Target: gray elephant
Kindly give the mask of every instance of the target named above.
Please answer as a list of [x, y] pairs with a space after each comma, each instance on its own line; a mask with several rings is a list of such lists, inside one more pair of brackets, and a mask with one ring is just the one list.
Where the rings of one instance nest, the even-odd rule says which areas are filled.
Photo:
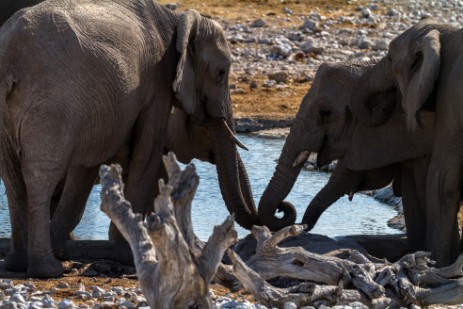
[[427, 195], [426, 199], [428, 223], [426, 242], [427, 250], [431, 251], [433, 259], [441, 266], [451, 263], [463, 248], [463, 244], [460, 240], [457, 216], [460, 206], [461, 167], [463, 159], [461, 126], [463, 122], [463, 30], [439, 23], [431, 19], [424, 19], [392, 41], [387, 55], [359, 79], [362, 89], [354, 95], [354, 112], [362, 123], [374, 126], [382, 125], [390, 116], [389, 111], [395, 108], [396, 100], [386, 100], [377, 104], [370, 104], [369, 97], [392, 91], [397, 92], [401, 99], [399, 104], [406, 116], [405, 122], [411, 134], [420, 134], [422, 130], [422, 113], [427, 110], [435, 110], [436, 116], [434, 142], [427, 181]]
[[17, 13], [0, 28], [0, 95], [2, 176], [7, 191], [12, 227], [11, 249], [5, 261], [6, 268], [14, 270], [27, 270], [31, 277], [49, 277], [62, 275], [63, 268], [52, 252], [49, 221], [51, 204], [54, 192], [62, 184], [67, 201], [59, 200], [57, 209], [89, 189], [72, 180], [84, 176], [84, 185], [89, 186], [96, 177], [95, 171], [100, 164], [130, 156], [125, 194], [135, 212], [143, 212], [145, 205], [154, 198], [153, 193], [164, 148], [167, 125], [172, 106], [177, 106], [192, 116], [195, 122], [207, 130], [210, 138], [222, 193], [226, 204], [240, 225], [250, 228], [259, 222], [254, 205], [248, 205], [251, 191], [244, 166], [236, 149], [237, 141], [233, 134], [232, 114], [228, 84], [231, 54], [222, 29], [216, 22], [200, 16], [196, 11], [176, 13], [151, 0], [126, 1], [50, 0]]
[[[322, 64], [318, 70], [310, 90], [303, 99], [284, 146], [274, 173], [259, 202], [258, 214], [262, 224], [266, 225], [273, 231], [294, 223], [295, 217], [294, 207], [283, 200], [291, 190], [304, 162], [311, 152], [317, 152], [318, 165], [322, 166], [336, 159], [342, 159], [342, 164], [329, 183], [314, 202], [329, 205], [338, 197], [351, 190], [356, 191], [364, 188], [361, 183], [355, 184], [356, 179], [360, 181], [367, 180], [373, 184], [385, 184], [394, 177], [396, 169], [392, 165], [429, 155], [432, 147], [433, 113], [427, 113], [423, 119], [423, 130], [413, 137], [408, 134], [400, 109], [394, 111], [390, 120], [382, 127], [367, 127], [358, 123], [352, 113], [351, 96], [356, 90], [356, 81], [371, 66], [367, 65], [340, 64], [335, 65]], [[370, 97], [375, 101], [397, 99], [394, 92]], [[277, 209], [285, 211], [282, 218], [276, 218], [274, 214]], [[411, 182], [400, 186], [415, 186], [419, 186]], [[420, 195], [410, 194], [416, 200]], [[418, 168], [416, 174], [424, 172]], [[351, 185], [347, 179], [353, 177]], [[315, 208], [312, 216], [317, 217]], [[382, 168], [384, 170], [370, 171]], [[306, 215], [305, 220], [310, 220]]]

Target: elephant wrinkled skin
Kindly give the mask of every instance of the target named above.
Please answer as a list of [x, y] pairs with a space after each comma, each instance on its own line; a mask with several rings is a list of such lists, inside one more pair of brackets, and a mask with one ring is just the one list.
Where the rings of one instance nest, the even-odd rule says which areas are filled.
[[[375, 107], [368, 103], [369, 97], [395, 89], [400, 95], [400, 102], [406, 116], [405, 122], [411, 134], [419, 134], [422, 130], [420, 115], [427, 110], [436, 110], [434, 144], [427, 179], [426, 201], [428, 224], [426, 240], [427, 250], [429, 250], [439, 266], [447, 265], [455, 259], [463, 248], [463, 243], [460, 239], [457, 216], [460, 205], [461, 169], [463, 158], [462, 139], [463, 103], [463, 30], [445, 24], [441, 24], [431, 19], [425, 19], [401, 34], [390, 43], [388, 54], [358, 80], [363, 87], [354, 97], [354, 110], [361, 122], [373, 126], [381, 126], [391, 115], [386, 111], [395, 107], [396, 101], [385, 101]], [[434, 104], [429, 104], [429, 97]]]
[[[18, 12], [0, 28], [0, 116], [2, 165], [0, 171], [6, 187], [12, 227], [11, 248], [5, 262], [7, 269], [27, 271], [30, 277], [49, 277], [61, 275], [63, 271], [61, 265], [52, 253], [49, 218], [53, 196], [59, 186], [64, 185], [56, 209], [62, 209], [64, 203], [83, 204], [80, 200], [87, 196], [93, 182], [99, 165], [129, 157], [125, 195], [136, 212], [143, 212], [145, 206], [154, 198], [153, 193], [166, 140], [167, 125], [172, 106], [183, 109], [199, 125], [207, 129], [211, 142], [222, 194], [229, 210], [234, 213], [237, 222], [248, 229], [259, 222], [252, 200], [251, 191], [244, 166], [236, 149], [236, 140], [233, 135], [232, 115], [228, 82], [231, 54], [222, 29], [217, 23], [192, 11], [181, 13], [174, 12], [151, 0], [126, 1], [122, 0], [50, 0]], [[80, 176], [82, 182], [74, 181]]]
[[[258, 211], [261, 222], [274, 231], [294, 222], [276, 218], [274, 214], [279, 205], [289, 205], [283, 200], [289, 193], [306, 159], [311, 152], [318, 152], [317, 165], [322, 166], [336, 159], [341, 159], [328, 184], [323, 188], [312, 202], [304, 216], [302, 223], [307, 223], [311, 227], [325, 209], [343, 195], [371, 188], [378, 188], [386, 185], [393, 179], [398, 180], [396, 192], [402, 191], [406, 201], [407, 224], [410, 228], [411, 242], [422, 248], [425, 222], [418, 217], [425, 217], [421, 208], [425, 189], [418, 176], [427, 171], [426, 156], [431, 153], [434, 113], [423, 114], [423, 131], [415, 136], [409, 136], [400, 109], [393, 110], [391, 119], [382, 127], [367, 127], [358, 123], [351, 111], [352, 107], [351, 97], [356, 90], [356, 82], [371, 65], [362, 65], [344, 64], [334, 65], [322, 64], [318, 70], [311, 88], [303, 99], [282, 151], [274, 174], [260, 200]], [[396, 99], [395, 93], [391, 92], [380, 96], [374, 96], [370, 99], [377, 101]]]

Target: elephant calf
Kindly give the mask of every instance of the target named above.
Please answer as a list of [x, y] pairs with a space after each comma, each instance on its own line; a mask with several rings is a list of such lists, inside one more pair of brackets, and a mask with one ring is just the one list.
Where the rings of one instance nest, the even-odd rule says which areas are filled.
[[[273, 231], [294, 223], [294, 208], [288, 203], [283, 201], [290, 191], [305, 161], [311, 152], [317, 152], [318, 165], [322, 166], [336, 159], [341, 159], [340, 163], [327, 184], [314, 199], [307, 210], [302, 223], [308, 223], [311, 228], [322, 212], [344, 194], [354, 193], [360, 190], [383, 187], [394, 178], [396, 191], [401, 191], [404, 198], [404, 206], [408, 233], [412, 246], [422, 248], [424, 243], [425, 215], [422, 205], [426, 191], [424, 181], [427, 169], [427, 156], [431, 153], [434, 113], [422, 113], [421, 118], [422, 130], [413, 136], [409, 135], [400, 109], [391, 111], [392, 117], [384, 126], [375, 128], [362, 125], [357, 122], [356, 117], [352, 112], [352, 95], [361, 87], [356, 81], [373, 66], [369, 64], [337, 64], [333, 65], [323, 64], [318, 70], [310, 90], [303, 99], [282, 151], [273, 176], [263, 194], [259, 204], [258, 213], [262, 224], [266, 225]], [[371, 95], [370, 105], [396, 98], [396, 92], [392, 91], [378, 95]], [[276, 218], [274, 215], [277, 208], [286, 212], [283, 218]]]

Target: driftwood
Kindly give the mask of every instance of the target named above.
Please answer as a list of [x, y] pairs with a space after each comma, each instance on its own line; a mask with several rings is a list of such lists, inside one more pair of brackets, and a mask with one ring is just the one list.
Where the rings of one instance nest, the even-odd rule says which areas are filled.
[[102, 185], [101, 196], [102, 201], [101, 208], [115, 224], [129, 243], [133, 254], [139, 282], [142, 289], [151, 308], [212, 308], [208, 287], [216, 272], [225, 250], [236, 240], [237, 234], [233, 227], [234, 223], [233, 217], [229, 216], [222, 225], [216, 226], [206, 245], [201, 244], [194, 234], [191, 223], [191, 202], [200, 179], [196, 174], [194, 166], [190, 165], [182, 172], [178, 166], [173, 153], [164, 159], [169, 175], [169, 184], [165, 185], [163, 180], [158, 181], [160, 194], [155, 201], [155, 213], [148, 215], [145, 223], [141, 215], [133, 213], [129, 202], [124, 199], [120, 167], [116, 165], [100, 167], [100, 176]]
[[[433, 263], [429, 258], [429, 253], [419, 252], [407, 255], [395, 263], [372, 261], [356, 250], [352, 250], [350, 258], [344, 259], [312, 253], [298, 247], [282, 248], [277, 245], [286, 238], [303, 232], [304, 226], [290, 226], [272, 235], [266, 227], [253, 227], [253, 234], [257, 241], [256, 253], [244, 262], [236, 253], [229, 250], [228, 254], [233, 264], [236, 275], [246, 288], [252, 292], [256, 300], [268, 306], [281, 307], [289, 300], [299, 306], [323, 304], [327, 305], [344, 304], [355, 301], [360, 301], [370, 307], [378, 308], [407, 306], [413, 304], [423, 305], [438, 304], [463, 304], [463, 255], [451, 266], [438, 269], [432, 267]], [[302, 280], [301, 284], [285, 289], [273, 287], [266, 280], [278, 277], [287, 277]]]

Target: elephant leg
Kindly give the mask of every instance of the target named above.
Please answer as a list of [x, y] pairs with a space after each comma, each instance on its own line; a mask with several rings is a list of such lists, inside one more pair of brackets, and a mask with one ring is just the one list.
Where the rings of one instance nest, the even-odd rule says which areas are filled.
[[28, 262], [27, 255], [27, 202], [25, 189], [23, 183], [16, 183], [13, 187], [5, 176], [4, 181], [8, 200], [11, 226], [11, 236], [10, 249], [8, 254], [5, 258], [5, 268], [12, 271], [26, 271]]
[[[122, 236], [117, 229], [113, 222], [111, 222], [109, 228], [109, 239], [113, 240], [120, 241], [122, 240]], [[158, 180], [162, 178], [163, 179], [167, 182], [168, 181], [168, 177], [167, 172], [163, 164], [160, 164], [158, 171], [158, 176], [155, 178]], [[154, 199], [152, 203], [148, 203], [142, 213], [146, 215], [154, 211]], [[159, 193], [159, 188], [156, 184], [153, 188], [153, 197], [157, 197]], [[127, 178], [125, 175], [123, 178], [124, 183], [127, 183]]]
[[425, 203], [425, 193], [426, 173], [423, 174], [424, 179], [415, 178], [421, 176], [417, 173], [415, 173], [415, 160], [411, 161], [408, 161], [402, 164], [401, 181], [402, 198], [407, 235], [409, 251], [413, 252], [421, 250], [425, 250], [426, 232], [426, 211], [424, 201]]
[[[460, 244], [458, 228], [457, 215], [460, 205], [460, 177], [461, 159], [459, 155], [446, 150], [453, 148], [440, 146], [434, 147], [427, 179], [427, 236], [426, 238], [427, 248], [432, 254], [432, 258], [436, 261], [438, 266], [444, 266], [450, 264], [457, 257], [458, 249]], [[447, 136], [446, 139], [450, 141], [455, 140]], [[437, 136], [435, 140], [439, 140]]]
[[98, 170], [98, 167], [91, 168], [75, 167], [68, 170], [63, 190], [60, 198], [58, 207], [52, 217], [51, 226], [51, 238], [53, 250], [56, 256], [60, 258], [66, 258], [67, 256], [66, 242], [70, 237], [71, 233], [79, 223], [85, 210], [86, 202], [95, 182]]
[[32, 277], [54, 277], [62, 275], [63, 271], [63, 267], [53, 254], [50, 238], [50, 205], [53, 194], [64, 169], [60, 167], [60, 163], [51, 161], [43, 162], [35, 162], [32, 160], [25, 159], [22, 169], [27, 192], [28, 218], [28, 275]]

